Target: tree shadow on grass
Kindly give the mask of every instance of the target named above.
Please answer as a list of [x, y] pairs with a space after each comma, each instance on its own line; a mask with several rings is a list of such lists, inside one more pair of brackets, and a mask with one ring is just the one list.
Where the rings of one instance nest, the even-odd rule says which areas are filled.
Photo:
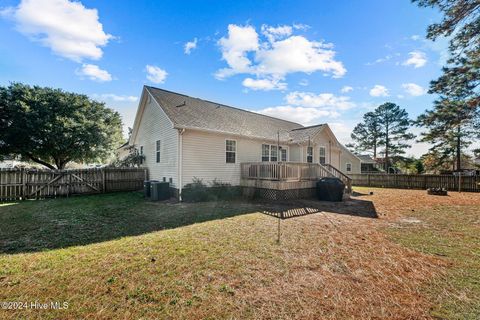
[[0, 253], [11, 254], [42, 251], [107, 241], [129, 236], [134, 236], [166, 229], [170, 229], [208, 221], [227, 218], [260, 211], [258, 205], [242, 201], [228, 202], [182, 203], [160, 202], [152, 202], [144, 200], [142, 194], [137, 192], [131, 192], [42, 200], [21, 201], [15, 204], [0, 206]]
[[277, 202], [273, 201], [250, 202], [246, 200], [196, 203], [151, 202], [144, 200], [140, 192], [130, 192], [54, 199], [22, 201], [11, 205], [0, 206], [0, 253], [11, 254], [33, 252], [84, 245], [112, 240], [123, 237], [134, 236], [167, 229], [171, 229], [203, 222], [228, 218], [251, 213], [260, 212], [284, 218], [289, 218], [322, 211], [372, 218], [378, 217], [371, 201], [354, 199], [336, 203], [311, 200], [301, 200]]
[[329, 212], [367, 218], [378, 218], [378, 214], [372, 201], [357, 199], [349, 199], [341, 202], [334, 202], [311, 200], [301, 200], [289, 201], [271, 202], [268, 206], [266, 205], [263, 211], [265, 214], [286, 219], [310, 214], [324, 212]]

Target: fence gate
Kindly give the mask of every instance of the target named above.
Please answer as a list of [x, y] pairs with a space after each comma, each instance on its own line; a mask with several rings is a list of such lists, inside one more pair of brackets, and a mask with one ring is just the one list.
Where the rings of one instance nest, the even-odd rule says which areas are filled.
[[134, 168], [103, 168], [99, 169], [63, 170], [0, 169], [0, 200], [4, 201], [24, 199], [36, 199], [52, 197], [63, 197], [78, 194], [89, 194], [102, 193], [114, 191], [125, 191], [140, 190], [143, 186], [143, 181], [147, 178], [147, 173], [146, 169]]

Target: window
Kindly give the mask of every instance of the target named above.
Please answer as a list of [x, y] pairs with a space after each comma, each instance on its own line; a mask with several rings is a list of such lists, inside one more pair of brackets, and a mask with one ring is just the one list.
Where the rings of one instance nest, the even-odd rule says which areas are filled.
[[271, 152], [270, 161], [274, 162], [278, 161], [278, 153], [277, 146], [273, 145], [270, 146]]
[[158, 140], [156, 142], [156, 162], [159, 163], [160, 163], [160, 154], [161, 142], [162, 141]]
[[326, 152], [325, 147], [321, 146], [319, 148], [319, 163], [323, 165], [326, 163]]
[[352, 170], [352, 164], [351, 163], [347, 163], [346, 166], [346, 170], [347, 172], [351, 172]]
[[236, 141], [234, 140], [226, 140], [226, 163], [235, 163], [236, 159]]
[[[140, 156], [142, 156], [144, 155], [144, 147], [142, 146], [140, 146]], [[143, 157], [141, 157], [140, 160], [140, 164], [143, 164], [143, 160], [144, 161]]]
[[282, 162], [286, 162], [287, 160], [287, 149], [283, 148], [281, 148], [280, 151], [281, 156], [281, 160]]
[[262, 144], [262, 162], [269, 161], [270, 159], [270, 145]]
[[313, 161], [313, 147], [307, 147], [307, 161], [308, 163], [312, 163]]

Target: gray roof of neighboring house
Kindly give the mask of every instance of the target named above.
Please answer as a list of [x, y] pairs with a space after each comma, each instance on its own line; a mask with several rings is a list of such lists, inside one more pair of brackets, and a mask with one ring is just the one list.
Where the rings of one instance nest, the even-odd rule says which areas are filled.
[[277, 140], [277, 132], [280, 132], [280, 139], [283, 141], [300, 142], [307, 141], [309, 136], [312, 137], [315, 133], [319, 131], [322, 125], [308, 127], [304, 127], [300, 124], [225, 105], [153, 87], [146, 86], [147, 90], [155, 99], [169, 118], [177, 128], [189, 128], [223, 132], [238, 135]]
[[357, 156], [361, 161], [363, 163], [376, 163], [376, 161], [368, 155], [357, 155]]

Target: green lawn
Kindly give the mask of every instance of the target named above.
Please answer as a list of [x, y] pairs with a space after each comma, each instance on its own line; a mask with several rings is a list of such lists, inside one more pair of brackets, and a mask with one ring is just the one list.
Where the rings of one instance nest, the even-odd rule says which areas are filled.
[[0, 204], [0, 301], [35, 302], [68, 302], [68, 308], [63, 310], [42, 310], [29, 308], [18, 310], [0, 310], [0, 319], [77, 319], [81, 318], [106, 319], [232, 319], [367, 319], [416, 318], [479, 319], [480, 313], [479, 247], [480, 194], [452, 194], [450, 198], [426, 197], [422, 191], [407, 191], [358, 188], [359, 193], [353, 200], [338, 204], [299, 202], [294, 204], [302, 213], [306, 207], [317, 205], [321, 212], [283, 220], [281, 224], [281, 242], [277, 243], [278, 219], [261, 213], [266, 204], [236, 201], [189, 204], [155, 203], [144, 201], [140, 193], [122, 193], [14, 203]]

